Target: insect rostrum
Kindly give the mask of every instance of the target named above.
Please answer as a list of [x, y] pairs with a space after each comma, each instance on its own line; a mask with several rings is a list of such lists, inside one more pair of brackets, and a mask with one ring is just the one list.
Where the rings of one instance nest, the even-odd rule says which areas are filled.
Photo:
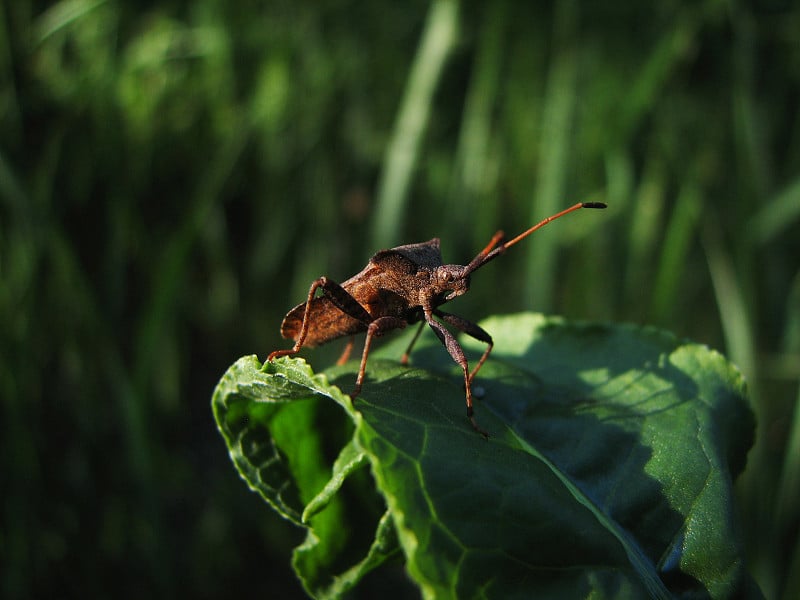
[[[545, 219], [507, 242], [503, 242], [504, 234], [499, 230], [482, 251], [467, 265], [443, 264], [438, 237], [425, 242], [401, 246], [376, 253], [361, 272], [340, 284], [322, 275], [311, 284], [306, 301], [290, 310], [281, 326], [282, 337], [296, 341], [293, 348], [273, 351], [266, 360], [298, 353], [302, 347], [319, 345], [342, 337], [367, 332], [355, 386], [350, 395], [354, 399], [361, 391], [372, 338], [420, 321], [420, 327], [402, 358], [404, 365], [422, 327], [427, 322], [464, 374], [467, 414], [474, 429], [484, 436], [489, 436], [477, 423], [473, 413], [472, 381], [492, 350], [493, 342], [489, 333], [469, 320], [440, 310], [440, 306], [468, 291], [472, 273], [536, 230], [553, 220], [580, 208], [605, 208], [606, 204], [590, 202], [576, 204]], [[453, 334], [445, 325], [485, 343], [486, 349], [471, 372], [463, 350]], [[352, 339], [338, 362], [346, 362], [352, 346]], [[316, 297], [317, 289], [322, 289], [322, 296]]]

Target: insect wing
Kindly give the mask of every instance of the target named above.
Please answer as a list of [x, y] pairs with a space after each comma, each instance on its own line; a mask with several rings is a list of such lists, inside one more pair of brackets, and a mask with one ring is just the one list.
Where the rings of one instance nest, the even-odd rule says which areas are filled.
[[[341, 337], [366, 331], [366, 325], [361, 321], [348, 315], [337, 308], [328, 298], [320, 297], [311, 300], [311, 311], [309, 318], [314, 327], [309, 327], [303, 346], [316, 346]], [[303, 303], [295, 307], [286, 315], [281, 326], [281, 335], [285, 338], [296, 341], [300, 333], [307, 304]]]

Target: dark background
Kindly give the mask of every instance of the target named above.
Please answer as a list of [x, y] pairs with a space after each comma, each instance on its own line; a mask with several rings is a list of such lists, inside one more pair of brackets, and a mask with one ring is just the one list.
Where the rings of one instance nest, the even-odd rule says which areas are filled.
[[[0, 555], [3, 597], [303, 597], [289, 566], [290, 549], [303, 539], [239, 481], [213, 422], [209, 401], [217, 379], [237, 357], [287, 346], [278, 334], [281, 317], [322, 273], [340, 281], [359, 270], [377, 249], [440, 236], [446, 262], [466, 263], [500, 227], [513, 235], [545, 216], [580, 200], [606, 201], [606, 212], [578, 212], [544, 229], [474, 276], [472, 291], [447, 309], [476, 320], [494, 313], [526, 310], [664, 327], [725, 352], [747, 375], [759, 424], [757, 444], [737, 488], [751, 570], [768, 598], [800, 597], [800, 545], [797, 537], [800, 496], [800, 235], [800, 7], [789, 1], [533, 2], [246, 1], [132, 2], [73, 0], [53, 4], [23, 0], [0, 4], [0, 391], [2, 398]], [[336, 345], [303, 354], [320, 370], [339, 352]]]

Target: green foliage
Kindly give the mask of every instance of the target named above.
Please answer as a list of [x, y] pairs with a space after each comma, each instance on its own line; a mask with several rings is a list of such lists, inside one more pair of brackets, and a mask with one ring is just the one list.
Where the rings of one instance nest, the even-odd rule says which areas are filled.
[[[697, 597], [759, 596], [743, 567], [743, 551], [733, 505], [732, 480], [742, 469], [753, 438], [753, 422], [741, 374], [716, 352], [655, 330], [568, 322], [533, 314], [488, 319], [483, 326], [494, 334], [497, 349], [476, 383], [482, 388], [481, 421], [492, 434], [488, 443], [473, 431], [463, 416], [463, 391], [445, 363], [433, 360], [438, 370], [409, 369], [387, 359], [371, 361], [367, 385], [354, 403], [336, 386], [351, 384], [357, 361], [316, 376], [301, 358], [262, 364], [253, 356], [243, 357], [230, 368], [218, 385], [212, 402], [216, 419], [240, 476], [282, 516], [307, 530], [306, 542], [295, 551], [294, 567], [309, 593], [317, 597], [337, 597], [392, 554], [395, 542], [390, 523], [394, 524], [409, 573], [427, 598], [472, 597]], [[348, 475], [368, 465], [388, 510], [376, 523], [375, 539], [362, 560], [340, 577], [331, 566], [348, 530], [337, 494]], [[326, 475], [323, 441], [329, 429], [341, 429], [342, 421], [314, 419], [320, 403], [334, 401], [353, 421], [352, 436]], [[415, 356], [428, 357], [437, 346], [426, 346]]]
[[[500, 227], [512, 235], [552, 210], [583, 200], [606, 201], [610, 208], [602, 214], [578, 214], [543, 230], [475, 275], [471, 290], [450, 309], [471, 319], [526, 310], [613, 322], [651, 323], [723, 351], [746, 375], [757, 423], [756, 443], [736, 487], [749, 569], [768, 598], [800, 598], [800, 395], [800, 235], [800, 137], [797, 133], [800, 61], [797, 2], [738, 3], [715, 0], [625, 3], [411, 0], [404, 2], [157, 0], [135, 4], [100, 0], [14, 1], [0, 4], [0, 480], [4, 508], [0, 521], [0, 595], [5, 598], [170, 597], [300, 597], [304, 593], [286, 559], [302, 531], [262, 506], [259, 497], [237, 483], [206, 407], [210, 391], [234, 357], [282, 348], [278, 323], [322, 273], [340, 281], [354, 273], [381, 247], [440, 237], [447, 262], [467, 262]], [[368, 554], [385, 505], [377, 494], [354, 493], [369, 475], [362, 468], [349, 476], [338, 496], [343, 514], [367, 512], [371, 525], [348, 532], [335, 572], [344, 573]], [[360, 586], [370, 598], [398, 595], [407, 577], [389, 560], [378, 577], [365, 576]], [[338, 348], [324, 347], [304, 354], [317, 370], [331, 363]], [[319, 450], [327, 457], [352, 436], [341, 430]], [[331, 459], [316, 467], [320, 481], [329, 479]], [[419, 364], [436, 365], [438, 349]]]

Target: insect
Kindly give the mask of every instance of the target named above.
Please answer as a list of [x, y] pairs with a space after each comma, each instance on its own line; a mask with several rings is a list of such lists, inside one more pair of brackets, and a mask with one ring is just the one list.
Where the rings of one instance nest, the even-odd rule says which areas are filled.
[[[472, 382], [493, 348], [493, 338], [481, 327], [459, 316], [442, 311], [438, 307], [469, 291], [471, 274], [541, 227], [562, 216], [582, 208], [606, 209], [605, 203], [587, 202], [576, 204], [543, 220], [505, 243], [503, 231], [498, 231], [483, 250], [466, 265], [443, 264], [438, 237], [425, 242], [400, 246], [376, 253], [361, 272], [340, 284], [323, 275], [311, 284], [306, 301], [290, 310], [284, 319], [281, 328], [282, 337], [295, 341], [293, 348], [273, 351], [266, 360], [271, 361], [278, 357], [297, 354], [303, 346], [316, 346], [349, 335], [350, 339], [338, 363], [343, 364], [349, 357], [355, 333], [367, 332], [355, 385], [350, 395], [354, 399], [362, 389], [370, 347], [374, 338], [416, 322], [421, 322], [401, 360], [404, 365], [424, 325], [428, 324], [464, 373], [467, 414], [473, 429], [485, 437], [489, 436], [478, 424], [474, 416]], [[485, 343], [487, 347], [471, 372], [463, 350], [452, 333], [445, 325]], [[320, 288], [323, 295], [315, 297]]]

